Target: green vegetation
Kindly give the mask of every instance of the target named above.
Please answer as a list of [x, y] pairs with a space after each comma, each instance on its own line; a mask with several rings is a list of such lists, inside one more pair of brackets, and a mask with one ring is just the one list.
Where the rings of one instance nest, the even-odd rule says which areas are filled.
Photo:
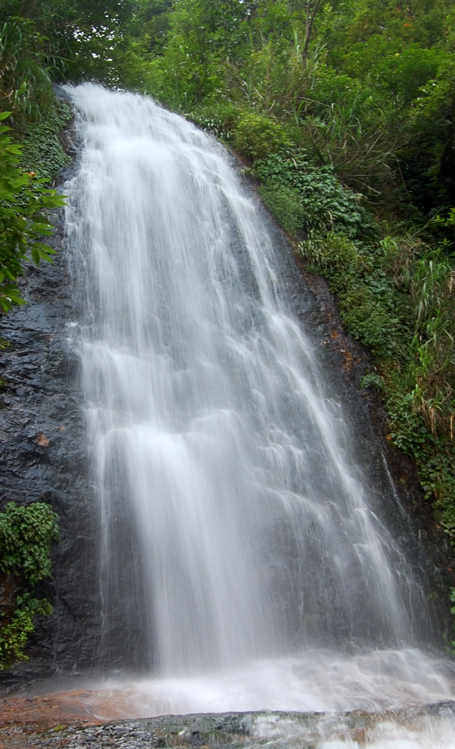
[[317, 233], [299, 244], [299, 251], [311, 269], [325, 276], [337, 297], [343, 322], [348, 330], [374, 353], [378, 372], [366, 376], [370, 379], [362, 383], [364, 387], [380, 387], [384, 395], [390, 419], [390, 440], [416, 460], [426, 496], [435, 500], [438, 521], [455, 538], [455, 508], [454, 391], [455, 365], [454, 349], [455, 323], [455, 300], [452, 290], [454, 277], [452, 264], [443, 247], [436, 248], [410, 236], [387, 236], [374, 242], [353, 241], [344, 234], [331, 231], [325, 234]]
[[[59, 134], [70, 121], [72, 114], [69, 105], [61, 101], [55, 101], [48, 109], [44, 119], [35, 123], [31, 124], [21, 139], [22, 150], [20, 163], [20, 167], [27, 172], [33, 171], [37, 173], [45, 180], [45, 184], [51, 183], [59, 171], [70, 163], [70, 159], [64, 152], [59, 139]], [[64, 201], [58, 197], [59, 202], [54, 205], [61, 205]]]
[[49, 557], [49, 551], [52, 541], [58, 539], [57, 517], [50, 507], [43, 503], [38, 502], [23, 508], [10, 502], [0, 516], [0, 570], [2, 585], [2, 596], [0, 600], [0, 671], [6, 669], [18, 660], [28, 659], [24, 651], [29, 635], [33, 630], [33, 616], [51, 614], [51, 607], [46, 598], [37, 599], [32, 595], [38, 583], [51, 575], [51, 565]]
[[[54, 100], [45, 49], [47, 41], [37, 30], [32, 19], [18, 16], [14, 18], [2, 18], [0, 24], [0, 314], [9, 311], [13, 305], [25, 303], [18, 289], [18, 277], [24, 272], [24, 265], [30, 258], [37, 264], [43, 260], [50, 261], [54, 250], [42, 240], [53, 232], [49, 211], [63, 204], [63, 199], [47, 186], [67, 160], [57, 136], [70, 117], [69, 107]], [[50, 614], [52, 608], [47, 598], [35, 596], [38, 582], [51, 575], [49, 552], [51, 542], [58, 537], [56, 516], [46, 504], [36, 503], [24, 508], [9, 502], [0, 517], [0, 671], [7, 669], [16, 661], [26, 659], [25, 648], [33, 626], [33, 616]], [[0, 341], [0, 350], [8, 346], [7, 342]]]
[[[20, 169], [21, 147], [13, 143], [7, 132], [11, 129], [1, 124], [0, 129], [0, 307], [5, 311], [11, 310], [12, 305], [25, 303], [17, 289], [17, 278], [23, 271], [23, 263], [30, 255], [37, 265], [41, 260], [50, 260], [54, 250], [42, 241], [42, 237], [52, 234], [52, 226], [45, 214], [46, 210], [62, 205], [63, 201], [55, 192], [44, 187], [45, 179], [37, 177], [36, 173]], [[5, 120], [9, 113], [0, 113], [0, 120]]]
[[301, 218], [294, 233], [285, 225], [290, 234], [308, 233], [317, 228], [327, 230], [337, 227], [338, 231], [343, 230], [348, 237], [354, 238], [366, 235], [371, 232], [373, 225], [371, 217], [361, 204], [361, 196], [344, 187], [336, 177], [332, 166], [317, 166], [311, 163], [304, 153], [296, 151], [288, 158], [276, 153], [265, 159], [255, 161], [254, 172], [263, 185], [262, 190], [272, 212], [281, 220], [275, 205], [274, 195], [287, 195], [290, 209], [299, 210], [294, 215], [294, 220]]
[[15, 304], [24, 303], [17, 286], [17, 278], [23, 271], [24, 263], [30, 256], [36, 264], [43, 260], [50, 261], [53, 251], [42, 239], [52, 233], [52, 226], [48, 217], [48, 210], [61, 205], [64, 201], [45, 185], [65, 162], [65, 157], [58, 141], [58, 133], [69, 117], [68, 108], [55, 103], [48, 69], [44, 65], [46, 40], [37, 30], [32, 19], [19, 16], [0, 20], [0, 121], [10, 123], [0, 125], [0, 307], [5, 313]]

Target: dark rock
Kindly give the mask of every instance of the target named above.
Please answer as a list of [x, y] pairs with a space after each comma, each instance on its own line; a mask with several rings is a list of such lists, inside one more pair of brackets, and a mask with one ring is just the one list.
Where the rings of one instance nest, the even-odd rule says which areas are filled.
[[29, 303], [0, 318], [0, 338], [9, 344], [0, 352], [0, 377], [5, 383], [0, 392], [0, 511], [10, 500], [24, 505], [37, 501], [50, 503], [59, 516], [61, 542], [52, 549], [53, 579], [40, 585], [40, 592], [53, 602], [52, 616], [36, 619], [35, 631], [30, 640], [30, 661], [16, 665], [10, 674], [0, 674], [0, 688], [8, 692], [22, 683], [49, 676], [57, 672], [92, 667], [96, 660], [100, 637], [99, 598], [97, 587], [97, 556], [98, 516], [88, 478], [89, 473], [78, 361], [71, 342], [71, 325], [78, 315], [64, 251], [64, 232], [62, 211], [55, 214], [56, 231], [50, 242], [57, 251], [53, 264], [43, 263], [38, 267], [29, 264], [21, 284], [21, 291]]

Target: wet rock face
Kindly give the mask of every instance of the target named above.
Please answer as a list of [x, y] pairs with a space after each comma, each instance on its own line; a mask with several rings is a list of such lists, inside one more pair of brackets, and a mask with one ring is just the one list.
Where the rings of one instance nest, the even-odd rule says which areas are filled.
[[56, 232], [51, 242], [58, 251], [52, 264], [30, 265], [22, 282], [22, 293], [29, 303], [0, 318], [0, 336], [4, 346], [0, 352], [0, 378], [4, 383], [0, 390], [0, 511], [10, 500], [24, 505], [37, 501], [49, 503], [58, 514], [62, 542], [53, 547], [53, 579], [41, 585], [40, 594], [48, 596], [53, 603], [53, 615], [37, 620], [36, 630], [30, 642], [30, 662], [18, 665], [10, 675], [1, 675], [0, 689], [25, 673], [48, 674], [59, 668], [69, 670], [93, 663], [99, 637], [96, 546], [97, 514], [88, 480], [88, 460], [85, 439], [85, 425], [79, 382], [79, 362], [71, 344], [71, 324], [77, 314], [65, 257], [61, 250], [63, 234], [63, 217], [56, 215]]

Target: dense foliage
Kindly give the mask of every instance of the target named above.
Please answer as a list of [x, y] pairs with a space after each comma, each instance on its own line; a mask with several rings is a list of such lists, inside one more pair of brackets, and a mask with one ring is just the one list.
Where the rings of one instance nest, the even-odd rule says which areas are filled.
[[[20, 304], [24, 301], [21, 297], [17, 287], [17, 277], [22, 273], [24, 261], [30, 256], [37, 265], [42, 260], [49, 260], [54, 251], [41, 240], [52, 233], [52, 227], [45, 213], [46, 210], [62, 205], [62, 198], [42, 185], [46, 179], [38, 178], [35, 172], [27, 172], [19, 167], [21, 147], [13, 143], [7, 134], [10, 128], [0, 125], [0, 307], [5, 311], [9, 310], [13, 304]], [[5, 118], [10, 113], [1, 113], [0, 120]]]
[[0, 145], [0, 237], [4, 237], [0, 252], [4, 309], [19, 299], [13, 283], [31, 246], [37, 259], [48, 255], [37, 234], [46, 234], [44, 210], [56, 201], [33, 171], [49, 178], [64, 161], [55, 136], [66, 115], [53, 102], [51, 81], [91, 79], [148, 93], [221, 138], [245, 158], [266, 203], [298, 247], [298, 251], [312, 269], [325, 276], [336, 295], [345, 327], [372, 350], [377, 366], [362, 382], [382, 393], [390, 415], [390, 441], [416, 459], [425, 493], [434, 501], [436, 516], [455, 542], [455, 361], [454, 258], [455, 240], [455, 10], [450, 0], [416, 0], [402, 4], [394, 0], [179, 0], [41, 0], [3, 0], [0, 10], [0, 112], [12, 112], [8, 121], [15, 139], [24, 145], [21, 170], [19, 150], [2, 129]]
[[24, 651], [28, 636], [33, 630], [33, 616], [49, 614], [51, 610], [49, 602], [45, 598], [37, 599], [32, 595], [38, 582], [51, 575], [49, 552], [52, 541], [58, 538], [57, 516], [48, 505], [38, 502], [23, 508], [10, 502], [0, 516], [0, 572], [3, 594], [0, 600], [0, 671], [6, 669], [15, 661], [27, 658]]

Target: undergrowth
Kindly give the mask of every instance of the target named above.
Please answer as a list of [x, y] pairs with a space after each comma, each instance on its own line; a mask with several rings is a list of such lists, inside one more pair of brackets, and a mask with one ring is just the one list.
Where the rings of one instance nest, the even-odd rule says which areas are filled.
[[[305, 152], [297, 151], [290, 155], [272, 154], [265, 158], [255, 161], [254, 172], [262, 184], [261, 191], [269, 207], [280, 222], [283, 216], [292, 217], [292, 222], [299, 230], [306, 233], [316, 228], [326, 230], [343, 229], [347, 236], [354, 238], [365, 235], [373, 229], [371, 218], [361, 203], [361, 196], [345, 188], [336, 177], [331, 166], [317, 166], [312, 163]], [[299, 233], [291, 230], [291, 223], [283, 227], [293, 234]]]
[[0, 599], [0, 671], [9, 668], [15, 661], [27, 659], [25, 649], [29, 635], [33, 630], [33, 616], [51, 614], [51, 607], [47, 598], [35, 598], [36, 585], [42, 580], [51, 576], [51, 565], [49, 554], [51, 543], [59, 538], [57, 516], [47, 504], [38, 502], [25, 507], [10, 502], [0, 516], [0, 576], [2, 595]]
[[342, 320], [347, 330], [371, 350], [377, 365], [377, 377], [362, 386], [381, 386], [390, 421], [389, 439], [416, 461], [425, 495], [435, 501], [435, 516], [455, 542], [455, 445], [454, 441], [455, 383], [455, 301], [452, 293], [453, 269], [445, 247], [435, 247], [409, 236], [387, 236], [375, 242], [350, 239], [344, 232], [318, 230], [298, 245], [300, 255], [311, 270], [324, 276], [337, 298]]

